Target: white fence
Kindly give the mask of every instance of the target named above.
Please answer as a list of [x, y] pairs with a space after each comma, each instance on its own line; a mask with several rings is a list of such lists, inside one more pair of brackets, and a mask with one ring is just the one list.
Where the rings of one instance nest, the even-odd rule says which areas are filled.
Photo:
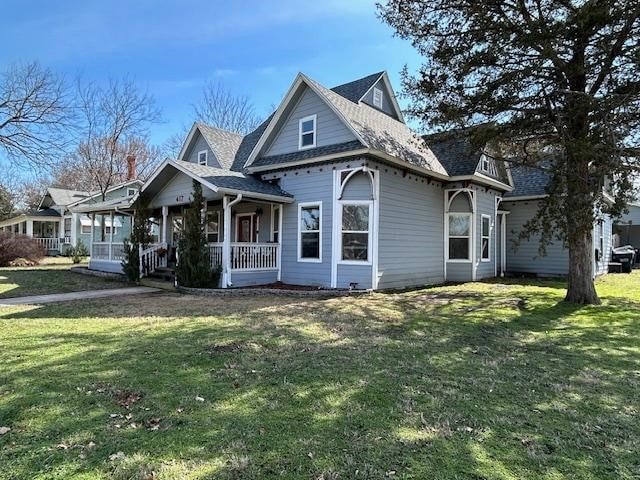
[[58, 250], [59, 248], [59, 239], [57, 238], [39, 238], [35, 237], [32, 239], [36, 241], [46, 250]]
[[[235, 271], [278, 270], [278, 251], [279, 245], [275, 243], [231, 243], [231, 269]], [[222, 252], [223, 248], [222, 243], [210, 243], [209, 250], [212, 268], [215, 268], [222, 264]]]

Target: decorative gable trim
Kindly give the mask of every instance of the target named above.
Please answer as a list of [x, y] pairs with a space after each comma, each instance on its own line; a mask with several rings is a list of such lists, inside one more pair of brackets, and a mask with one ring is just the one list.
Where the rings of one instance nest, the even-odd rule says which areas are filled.
[[384, 84], [387, 91], [387, 94], [391, 100], [392, 105], [397, 117], [399, 122], [405, 123], [403, 116], [392, 87], [387, 73], [385, 70], [380, 76], [362, 96], [359, 100], [360, 103], [378, 84], [381, 80]]
[[303, 73], [299, 73], [264, 131], [248, 157], [244, 165], [245, 168], [249, 167], [255, 160], [260, 152], [264, 147], [268, 138], [272, 135], [276, 126], [282, 118], [286, 109], [292, 101], [295, 95], [303, 85], [312, 90], [333, 112], [363, 145], [368, 146], [367, 142], [361, 136], [344, 116], [331, 102], [327, 100], [324, 94], [315, 87]]

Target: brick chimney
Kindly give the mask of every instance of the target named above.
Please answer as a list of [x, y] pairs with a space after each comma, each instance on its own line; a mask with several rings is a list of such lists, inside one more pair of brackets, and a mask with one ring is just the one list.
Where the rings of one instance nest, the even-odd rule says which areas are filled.
[[127, 165], [127, 175], [126, 180], [128, 181], [135, 180], [137, 177], [136, 164], [136, 157], [133, 155], [129, 155], [126, 157]]

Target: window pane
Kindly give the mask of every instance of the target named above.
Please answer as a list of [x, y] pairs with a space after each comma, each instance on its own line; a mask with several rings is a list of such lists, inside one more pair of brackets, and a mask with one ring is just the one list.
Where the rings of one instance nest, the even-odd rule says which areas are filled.
[[469, 216], [463, 215], [449, 214], [449, 236], [469, 236], [470, 228]]
[[469, 240], [465, 238], [449, 238], [449, 259], [469, 259]]
[[489, 239], [487, 238], [483, 238], [482, 241], [482, 259], [488, 259], [489, 257]]
[[314, 129], [314, 120], [308, 120], [303, 122], [302, 123], [302, 132], [305, 133], [312, 132]]
[[313, 132], [311, 133], [306, 133], [302, 135], [302, 143], [301, 141], [302, 146], [308, 146], [313, 145], [314, 141], [314, 134]]
[[311, 207], [305, 207], [301, 208], [301, 230], [304, 231], [315, 230], [319, 230], [320, 226], [320, 211], [318, 206]]
[[483, 216], [482, 221], [482, 236], [488, 237], [490, 234], [490, 219]]
[[208, 233], [207, 236], [207, 240], [208, 242], [217, 243], [218, 241], [218, 234], [216, 233]]
[[369, 213], [369, 207], [365, 205], [344, 205], [342, 215], [342, 230], [361, 231], [368, 231]]
[[279, 209], [274, 209], [274, 215], [273, 219], [274, 231], [278, 231], [279, 227], [279, 221], [280, 213], [280, 209], [278, 208]]
[[218, 216], [218, 212], [207, 212], [207, 223], [206, 228], [208, 233], [215, 233], [217, 234], [219, 227]]
[[319, 233], [301, 233], [301, 258], [320, 258], [319, 241]]
[[342, 233], [342, 260], [349, 260], [368, 261], [368, 233]]

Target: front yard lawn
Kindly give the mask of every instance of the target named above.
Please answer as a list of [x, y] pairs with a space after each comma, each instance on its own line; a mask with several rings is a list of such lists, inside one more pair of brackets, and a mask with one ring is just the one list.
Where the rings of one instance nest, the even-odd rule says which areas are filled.
[[0, 479], [202, 479], [206, 478], [369, 479], [637, 479], [640, 471], [640, 271], [630, 275], [610, 275], [597, 283], [605, 304], [595, 307], [577, 307], [559, 303], [564, 294], [561, 283], [550, 281], [507, 281], [432, 288], [409, 292], [324, 300], [269, 297], [215, 299], [167, 294], [30, 307], [0, 308], [0, 426], [12, 429], [0, 437]]
[[16, 268], [9, 267], [0, 269], [0, 298], [73, 292], [97, 289], [118, 288], [123, 286], [122, 282], [110, 279], [79, 274], [70, 271], [72, 264], [68, 262], [57, 264], [53, 263], [34, 267]]

